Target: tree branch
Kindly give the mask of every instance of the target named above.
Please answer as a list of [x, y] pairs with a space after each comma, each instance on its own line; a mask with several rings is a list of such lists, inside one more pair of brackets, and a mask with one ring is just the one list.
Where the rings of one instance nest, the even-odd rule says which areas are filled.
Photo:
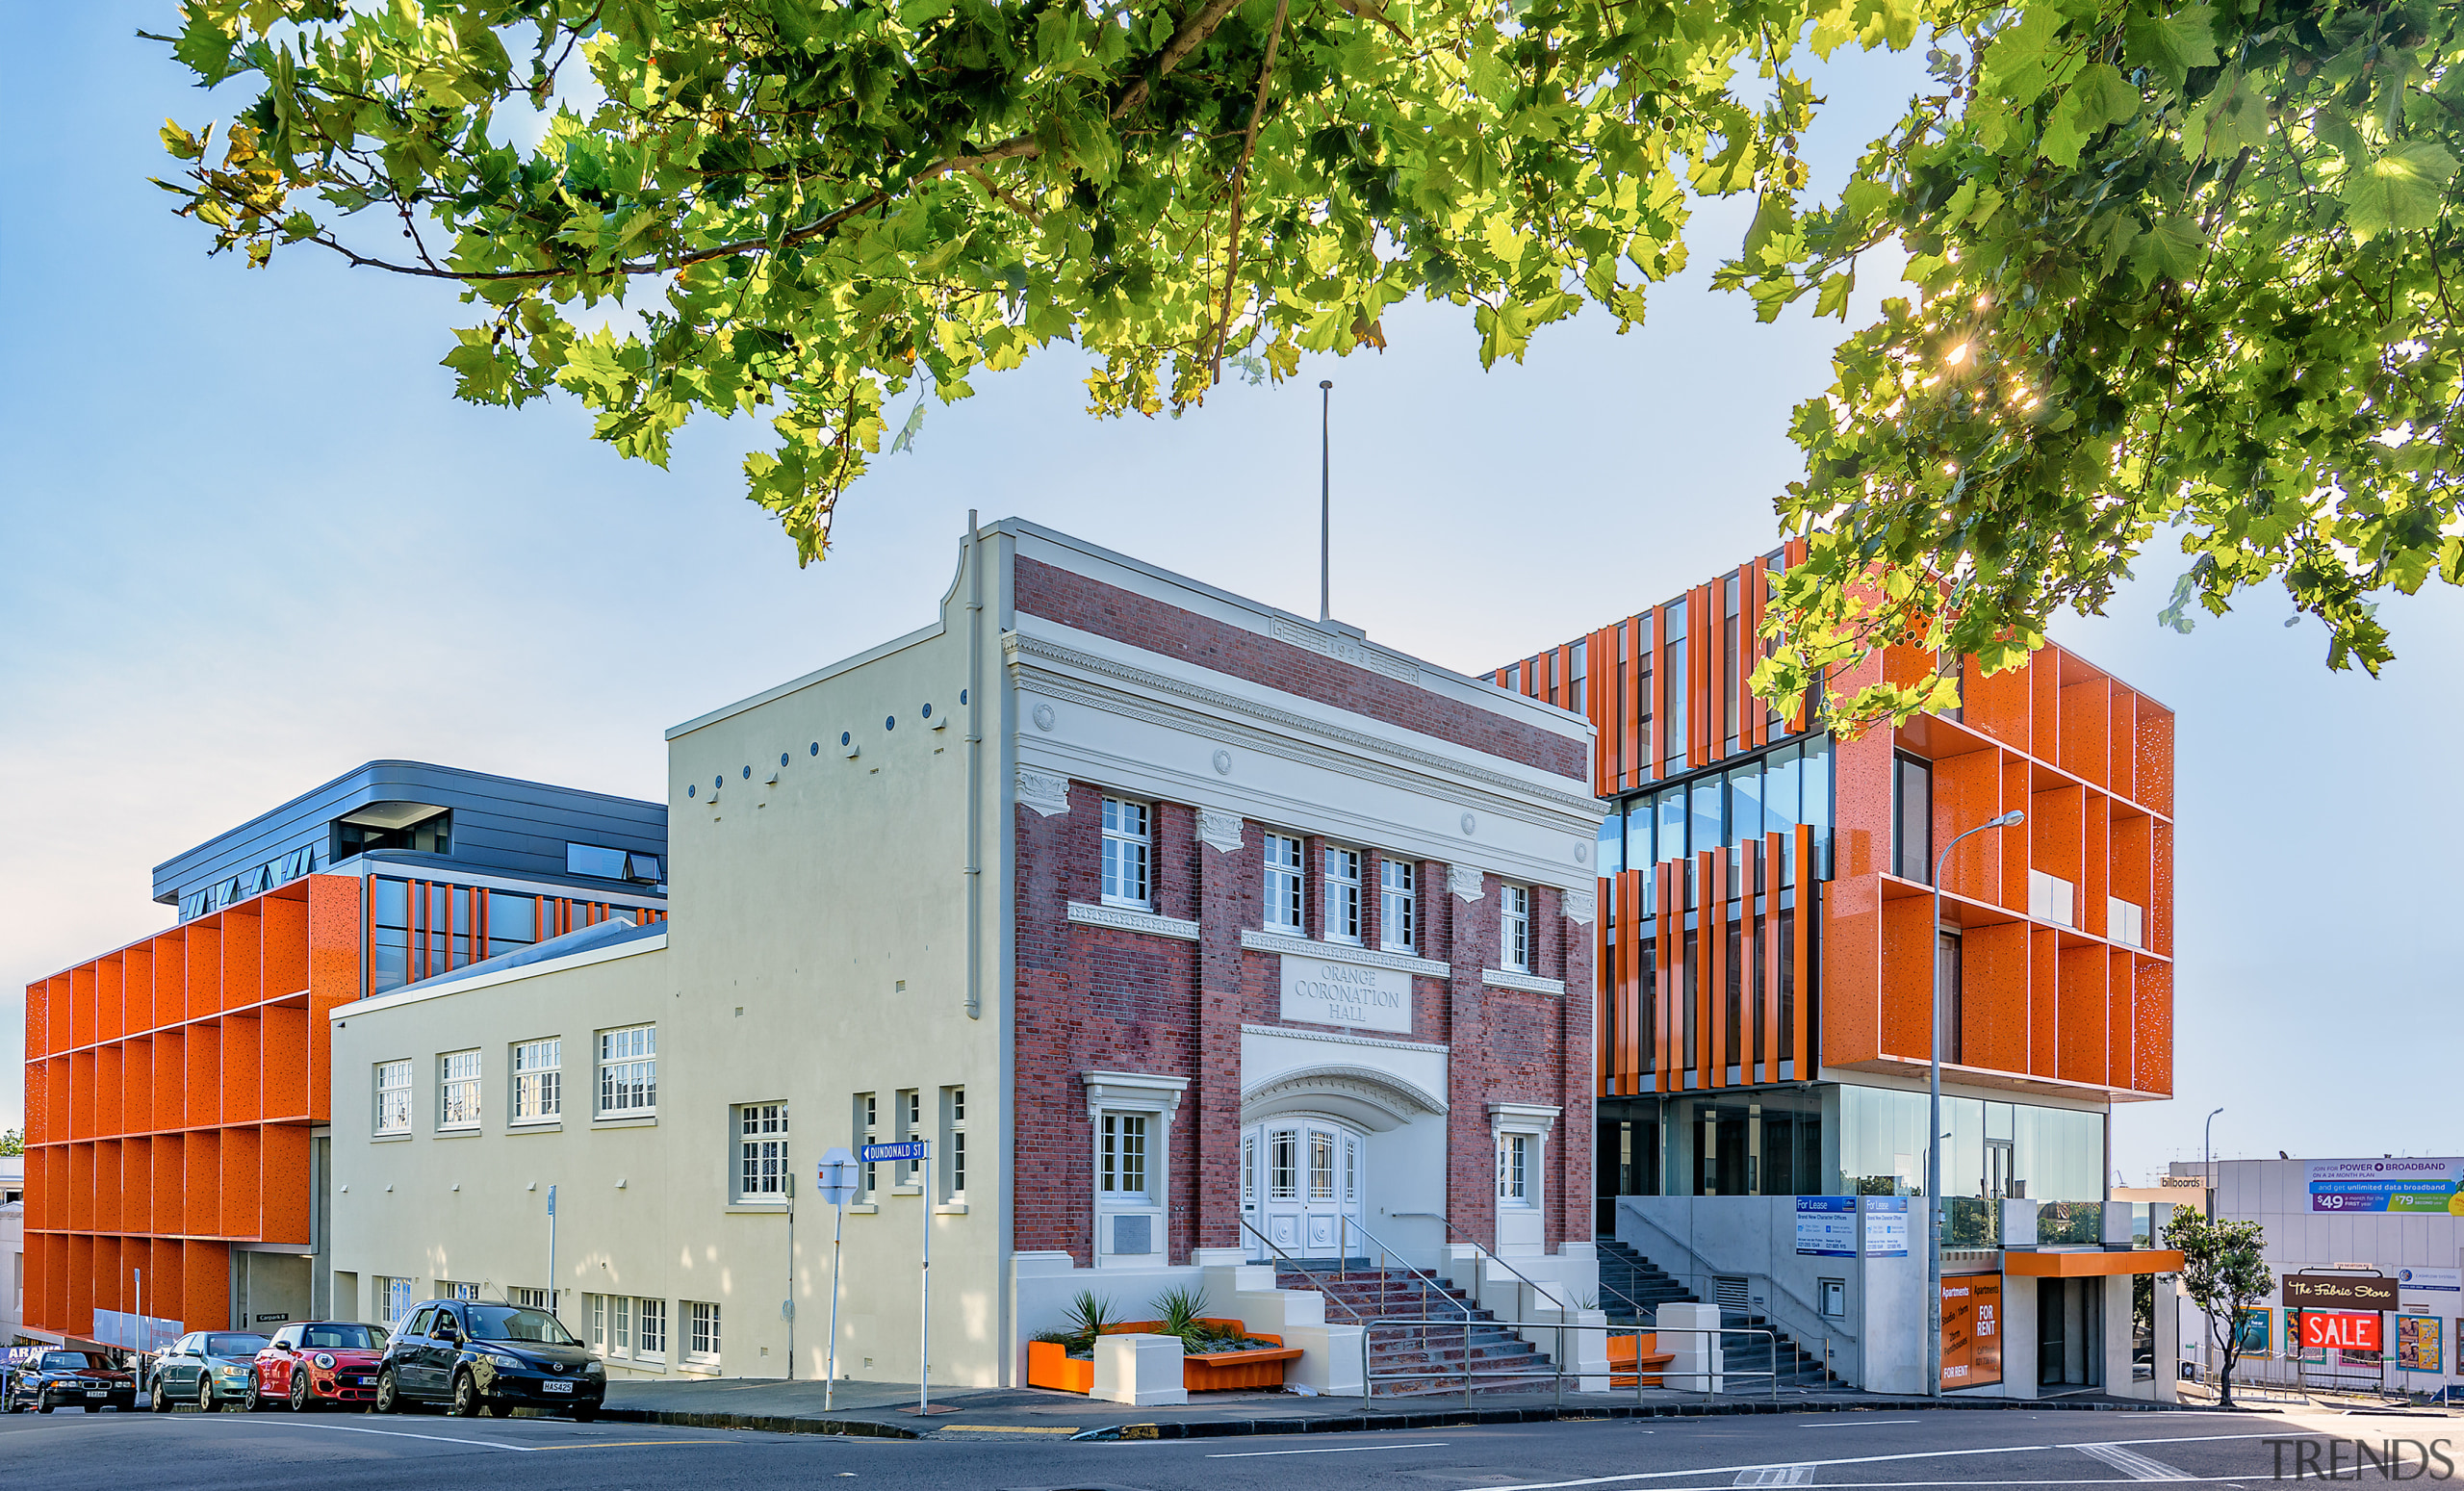
[[1210, 369], [1210, 387], [1220, 382], [1220, 367], [1228, 335], [1233, 297], [1240, 260], [1240, 243], [1246, 171], [1252, 158], [1264, 112], [1268, 100], [1281, 34], [1288, 15], [1289, 0], [1278, 0], [1273, 23], [1268, 37], [1252, 109], [1245, 134], [1243, 147], [1230, 183], [1230, 218], [1223, 286]]

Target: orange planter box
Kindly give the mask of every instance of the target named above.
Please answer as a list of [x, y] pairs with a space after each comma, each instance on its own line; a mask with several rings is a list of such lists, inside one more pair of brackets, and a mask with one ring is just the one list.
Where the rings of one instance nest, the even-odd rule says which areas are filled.
[[[1273, 1342], [1277, 1350], [1224, 1351], [1184, 1356], [1184, 1389], [1191, 1392], [1281, 1386], [1287, 1364], [1302, 1355], [1302, 1349], [1283, 1347], [1279, 1335], [1254, 1334], [1249, 1338]], [[1091, 1395], [1093, 1376], [1093, 1361], [1071, 1359], [1060, 1343], [1029, 1342], [1028, 1386]], [[1106, 1334], [1164, 1333], [1160, 1320], [1118, 1324]], [[1202, 1324], [1232, 1329], [1246, 1329], [1238, 1320], [1204, 1318]]]
[[1611, 1375], [1612, 1387], [1631, 1388], [1638, 1385], [1635, 1372], [1638, 1360], [1643, 1374], [1639, 1386], [1660, 1386], [1662, 1379], [1659, 1371], [1673, 1361], [1673, 1353], [1657, 1353], [1651, 1350], [1656, 1343], [1656, 1333], [1647, 1332], [1636, 1335], [1611, 1335], [1606, 1341], [1606, 1358], [1612, 1370], [1622, 1367], [1627, 1370], [1624, 1375]]

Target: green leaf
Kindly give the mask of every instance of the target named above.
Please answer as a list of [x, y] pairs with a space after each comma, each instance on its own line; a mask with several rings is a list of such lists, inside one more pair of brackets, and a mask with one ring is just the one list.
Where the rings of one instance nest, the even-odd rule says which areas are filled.
[[2443, 207], [2443, 189], [2458, 168], [2455, 157], [2434, 141], [2421, 141], [2395, 145], [2364, 168], [2348, 174], [2342, 191], [2347, 224], [2358, 239], [2366, 240], [2385, 233], [2414, 231], [2430, 227], [2437, 221]]
[[2193, 110], [2184, 122], [2184, 141], [2195, 159], [2222, 160], [2235, 156], [2244, 148], [2264, 148], [2268, 139], [2268, 103], [2252, 81], [2238, 66], [2230, 70], [2214, 90]]
[[1983, 86], [2015, 105], [2031, 104], [2053, 83], [2064, 52], [2058, 37], [2064, 23], [2060, 10], [2050, 3], [2028, 7], [2019, 21], [1995, 35], [1986, 52]]
[[2145, 66], [2169, 79], [2177, 90], [2184, 84], [2189, 69], [2215, 65], [2219, 59], [2213, 33], [2213, 9], [2204, 3], [2183, 7], [2169, 15], [2134, 14], [2125, 22], [2126, 56], [2135, 65]]
[[2098, 63], [2087, 67], [2065, 93], [2040, 145], [2040, 156], [2065, 168], [2075, 166], [2083, 146], [2112, 125], [2130, 119], [2140, 108], [2141, 95], [2113, 64]]

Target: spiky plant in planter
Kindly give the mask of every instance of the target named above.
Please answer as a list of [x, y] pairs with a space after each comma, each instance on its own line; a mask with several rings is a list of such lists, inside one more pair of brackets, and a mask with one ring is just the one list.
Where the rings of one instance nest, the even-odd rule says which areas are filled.
[[1090, 1290], [1081, 1290], [1066, 1313], [1067, 1328], [1040, 1333], [1032, 1338], [1036, 1341], [1062, 1345], [1072, 1358], [1091, 1359], [1095, 1338], [1115, 1330], [1120, 1323], [1110, 1301], [1099, 1298]]

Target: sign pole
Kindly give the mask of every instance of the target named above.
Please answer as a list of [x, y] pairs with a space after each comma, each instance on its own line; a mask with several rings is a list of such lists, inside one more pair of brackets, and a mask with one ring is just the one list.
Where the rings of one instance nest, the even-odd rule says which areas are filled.
[[827, 1350], [825, 1396], [825, 1412], [834, 1410], [835, 1367], [841, 1247], [843, 1232], [844, 1203], [842, 1199], [835, 1208], [834, 1238], [830, 1324], [830, 1337]]
[[547, 1203], [550, 1295], [551, 1317], [560, 1317], [559, 1303], [561, 1291], [556, 1271], [556, 1216], [557, 1187], [552, 1183], [548, 1193]]
[[929, 1405], [930, 1254], [932, 1205], [931, 1165], [928, 1148], [919, 1141], [916, 1147], [920, 1155], [920, 1170], [923, 1177], [922, 1215], [922, 1255], [920, 1280], [921, 1313], [919, 1347], [919, 1419], [927, 1417]]
[[836, 1349], [845, 1204], [854, 1193], [858, 1178], [858, 1158], [844, 1147], [834, 1147], [823, 1153], [816, 1171], [823, 1198], [834, 1204], [835, 1214], [834, 1227], [829, 1336], [826, 1348], [825, 1379], [825, 1411], [834, 1411], [834, 1384], [837, 1376]]
[[794, 1291], [796, 1252], [794, 1239], [795, 1218], [795, 1193], [792, 1170], [783, 1177], [786, 1188], [787, 1217], [788, 1292], [783, 1310], [786, 1324], [787, 1355], [785, 1374], [786, 1380], [793, 1382], [795, 1359], [794, 1335], [795, 1309]]

